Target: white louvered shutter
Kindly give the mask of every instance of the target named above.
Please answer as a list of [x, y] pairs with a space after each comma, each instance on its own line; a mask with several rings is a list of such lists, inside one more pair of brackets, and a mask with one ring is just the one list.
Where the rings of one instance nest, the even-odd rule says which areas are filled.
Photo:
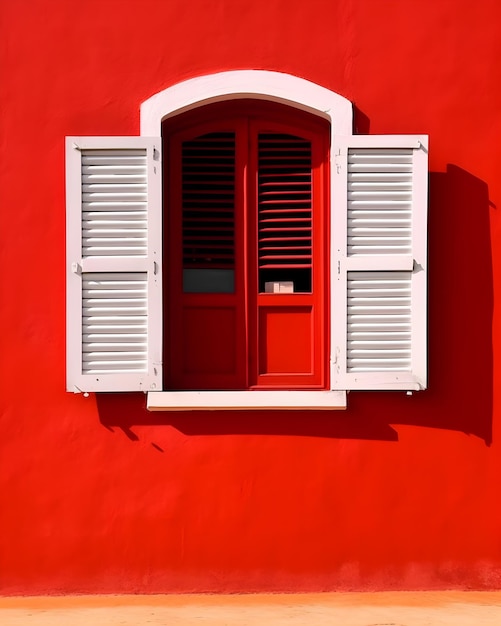
[[427, 136], [352, 136], [337, 138], [335, 150], [335, 170], [332, 174], [332, 197], [331, 336], [332, 340], [331, 385], [333, 389], [363, 389], [368, 390], [391, 389], [417, 390], [426, 388], [426, 276], [427, 254], [426, 238], [427, 218]]
[[70, 392], [162, 390], [161, 350], [162, 346], [162, 282], [161, 142], [159, 138], [131, 137], [68, 137], [66, 145], [67, 242], [67, 387]]

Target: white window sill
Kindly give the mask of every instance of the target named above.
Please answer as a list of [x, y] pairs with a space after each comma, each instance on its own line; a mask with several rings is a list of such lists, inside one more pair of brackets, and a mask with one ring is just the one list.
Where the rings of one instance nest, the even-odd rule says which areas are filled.
[[241, 410], [346, 410], [346, 391], [164, 391], [162, 392], [147, 392], [147, 409], [152, 411]]

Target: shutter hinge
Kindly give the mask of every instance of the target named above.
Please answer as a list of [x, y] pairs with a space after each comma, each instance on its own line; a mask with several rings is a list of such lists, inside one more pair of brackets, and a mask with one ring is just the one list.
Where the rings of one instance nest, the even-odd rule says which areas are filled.
[[336, 167], [336, 174], [340, 174], [342, 170], [342, 164], [343, 163], [339, 162], [339, 158], [341, 155], [341, 149], [338, 147], [334, 156], [334, 159]]
[[335, 368], [336, 373], [339, 374], [340, 370], [339, 361], [340, 354], [340, 350], [339, 346], [336, 346], [334, 354], [333, 363], [333, 365]]
[[80, 263], [76, 262], [72, 262], [71, 265], [71, 269], [72, 273], [79, 275], [83, 274], [82, 273], [82, 267]]

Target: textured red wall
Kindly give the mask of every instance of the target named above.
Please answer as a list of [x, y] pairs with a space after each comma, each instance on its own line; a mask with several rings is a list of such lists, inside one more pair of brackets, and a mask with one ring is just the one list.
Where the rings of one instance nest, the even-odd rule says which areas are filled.
[[[498, 0], [324, 0], [211, 0], [85, 0], [28, 0], [0, 2], [0, 164], [0, 327], [1, 445], [0, 468], [0, 591], [6, 593], [323, 590], [328, 589], [501, 588], [501, 446], [501, 328], [498, 304], [501, 297], [501, 178], [499, 174], [501, 137], [500, 6]], [[184, 78], [225, 70], [244, 68], [270, 69], [298, 75], [332, 89], [355, 102], [357, 131], [376, 133], [426, 133], [430, 135], [430, 227], [429, 390], [409, 397], [398, 393], [352, 393], [345, 414], [302, 413], [148, 414], [141, 395], [72, 396], [64, 391], [64, 135], [138, 134], [140, 102]]]

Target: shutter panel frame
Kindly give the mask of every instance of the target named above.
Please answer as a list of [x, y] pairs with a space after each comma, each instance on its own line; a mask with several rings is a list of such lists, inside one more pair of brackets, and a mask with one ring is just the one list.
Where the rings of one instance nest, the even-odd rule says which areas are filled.
[[[157, 137], [66, 137], [67, 270], [67, 390], [72, 392], [143, 391], [162, 389], [162, 198], [161, 138]], [[105, 167], [94, 164], [87, 166], [83, 163], [90, 155], [103, 157], [107, 155]], [[139, 151], [144, 156], [140, 165], [128, 166], [127, 159]], [[142, 330], [138, 331], [136, 320], [126, 328], [128, 321], [140, 311]], [[122, 315], [123, 329], [117, 326], [117, 315]], [[90, 318], [84, 323], [84, 304]], [[83, 336], [86, 324], [89, 335], [84, 342]], [[96, 211], [87, 201], [99, 203]], [[132, 203], [124, 204], [124, 196]]]
[[[428, 137], [424, 135], [355, 135], [334, 137], [334, 166], [331, 175], [331, 193], [332, 203], [331, 230], [331, 388], [339, 390], [424, 390], [427, 384], [426, 359], [426, 303], [427, 246], [426, 242], [428, 171]], [[410, 316], [408, 329], [411, 335], [403, 349], [409, 352], [410, 366], [399, 372], [391, 364], [391, 343], [384, 347], [382, 359], [384, 369], [369, 370], [368, 360], [361, 359], [362, 372], [353, 366], [354, 352], [348, 349], [348, 312], [354, 313], [348, 302], [349, 277], [354, 281], [363, 276], [363, 272], [380, 279], [408, 276], [410, 281]], [[360, 253], [349, 247], [349, 226], [355, 226], [355, 215], [362, 215], [363, 244], [369, 246]], [[388, 162], [387, 155], [406, 151], [410, 156], [411, 176], [399, 173], [403, 168]], [[404, 293], [397, 293], [399, 300], [383, 299], [376, 303], [381, 312], [388, 304], [391, 315], [400, 313], [393, 305], [405, 305]], [[363, 160], [364, 155], [381, 160], [387, 163], [378, 167], [353, 166], [357, 149]], [[351, 210], [357, 205], [355, 201], [368, 198], [369, 213], [357, 213]], [[391, 237], [398, 233], [395, 239], [383, 239], [389, 249], [378, 247], [377, 235], [381, 232]], [[398, 345], [394, 352], [395, 360], [401, 358], [402, 346]], [[400, 205], [402, 200], [410, 206], [410, 216], [405, 216], [406, 208]], [[351, 175], [358, 169], [367, 171], [362, 177]], [[390, 176], [379, 175], [385, 168], [394, 173]], [[404, 231], [404, 240], [391, 247]], [[370, 346], [377, 351], [381, 347], [378, 342]], [[377, 213], [380, 196], [383, 212]], [[349, 184], [350, 175], [351, 182], [361, 180], [361, 184]], [[375, 361], [380, 356], [373, 352]], [[395, 208], [386, 212], [389, 205]], [[369, 338], [376, 342], [377, 336]], [[406, 201], [402, 193], [409, 197]], [[376, 277], [376, 272], [384, 273]], [[404, 157], [397, 155], [396, 160]]]

